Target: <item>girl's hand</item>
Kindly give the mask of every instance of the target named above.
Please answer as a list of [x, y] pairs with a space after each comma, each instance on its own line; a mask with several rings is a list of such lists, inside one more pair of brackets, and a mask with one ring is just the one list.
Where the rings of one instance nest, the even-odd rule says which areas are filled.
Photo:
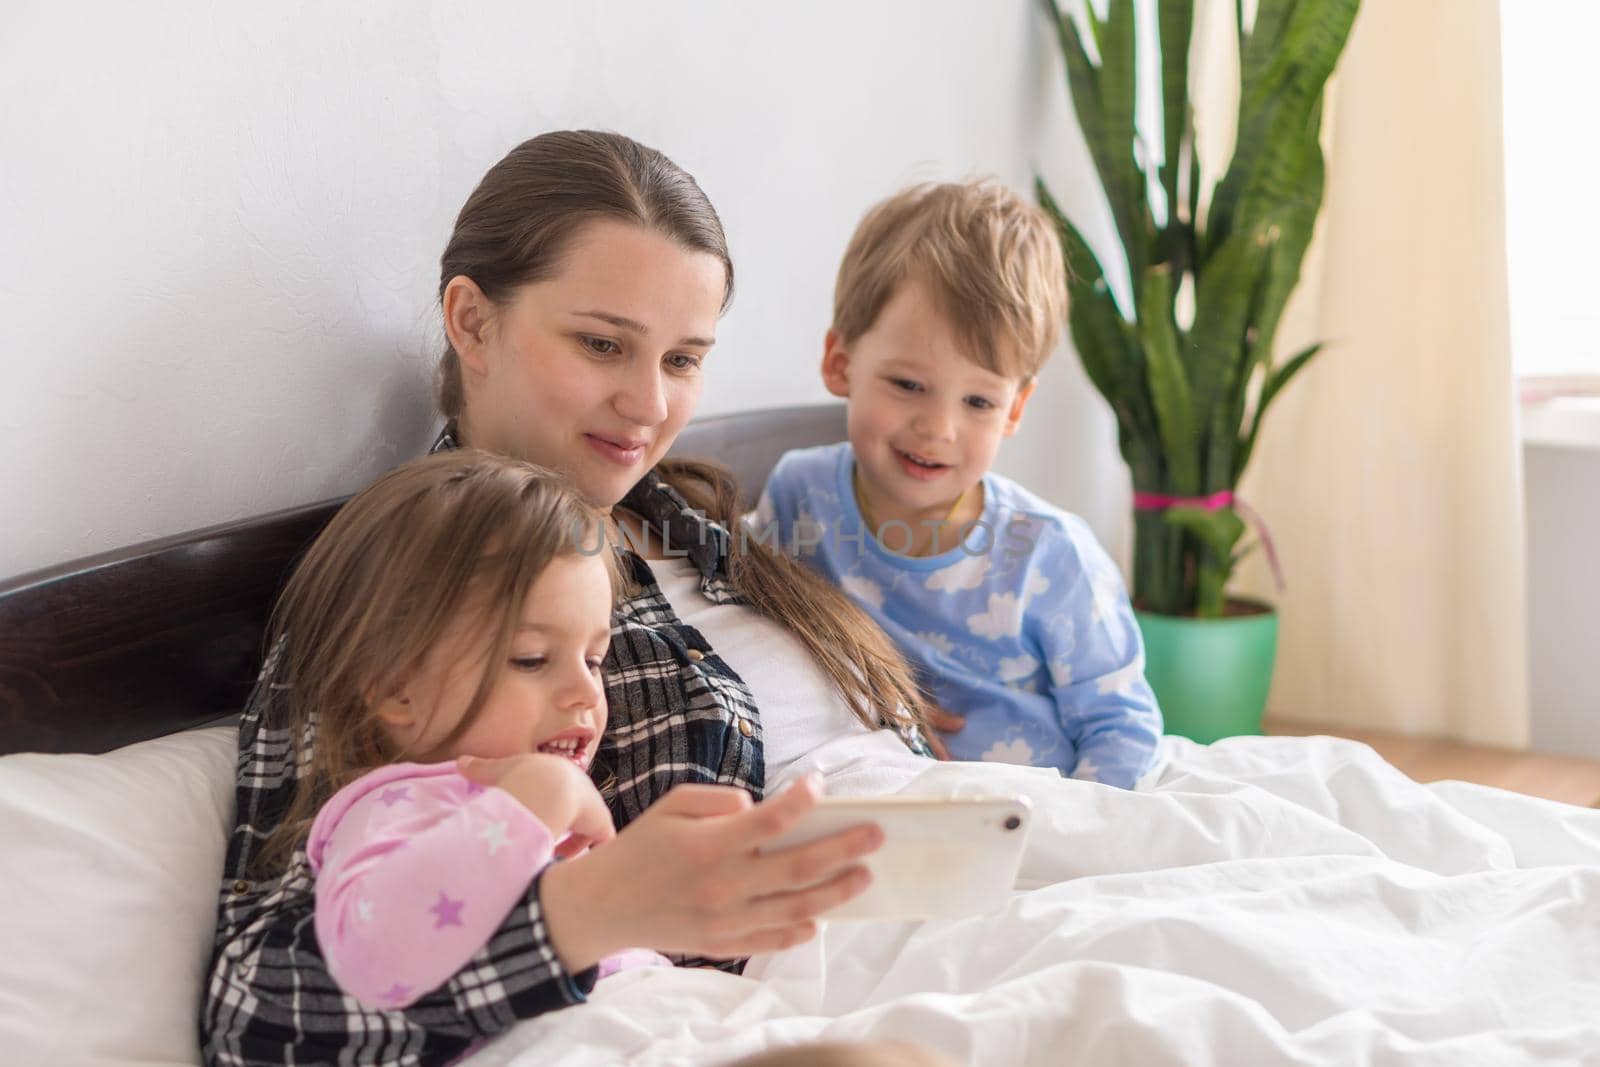
[[816, 916], [865, 890], [870, 876], [856, 861], [882, 844], [882, 831], [871, 824], [767, 855], [757, 847], [787, 830], [815, 805], [822, 787], [809, 777], [783, 793], [756, 806], [741, 788], [680, 784], [601, 849], [548, 869], [541, 884], [541, 902], [554, 947], [569, 970], [581, 970], [623, 947], [635, 947], [728, 959], [786, 948], [815, 936]]
[[564, 858], [577, 854], [587, 847], [611, 840], [616, 833], [610, 812], [588, 775], [569, 758], [541, 753], [531, 753], [509, 757], [492, 759], [464, 756], [457, 758], [457, 769], [464, 776], [478, 784], [500, 788], [510, 794], [543, 823], [558, 843], [554, 854]]

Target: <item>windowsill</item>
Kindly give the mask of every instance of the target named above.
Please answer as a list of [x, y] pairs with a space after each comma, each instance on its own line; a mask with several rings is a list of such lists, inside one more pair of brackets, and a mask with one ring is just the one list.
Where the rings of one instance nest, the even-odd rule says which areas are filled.
[[1521, 436], [1524, 446], [1533, 447], [1587, 449], [1600, 450], [1600, 395], [1584, 396], [1562, 396], [1539, 400], [1525, 400], [1521, 409]]

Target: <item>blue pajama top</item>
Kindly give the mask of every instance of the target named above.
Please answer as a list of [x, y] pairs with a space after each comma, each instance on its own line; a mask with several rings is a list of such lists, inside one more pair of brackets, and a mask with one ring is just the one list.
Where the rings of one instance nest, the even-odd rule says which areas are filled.
[[1054, 507], [1002, 475], [985, 474], [983, 515], [962, 544], [928, 557], [907, 557], [887, 546], [907, 547], [911, 530], [896, 521], [867, 533], [853, 490], [854, 455], [848, 443], [791, 451], [777, 463], [746, 534], [780, 546], [835, 582], [875, 618], [913, 663], [937, 704], [966, 718], [966, 726], [944, 738], [954, 758], [1052, 766], [1070, 776], [1127, 788], [1154, 765], [1162, 715], [1143, 674], [1143, 644], [1120, 573], [1082, 519]]

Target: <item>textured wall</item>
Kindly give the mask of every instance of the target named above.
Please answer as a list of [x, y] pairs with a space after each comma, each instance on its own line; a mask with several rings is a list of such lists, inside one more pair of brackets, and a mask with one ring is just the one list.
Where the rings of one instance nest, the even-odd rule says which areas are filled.
[[[428, 383], [438, 339], [433, 306], [437, 261], [455, 211], [484, 169], [519, 139], [553, 127], [596, 126], [620, 130], [662, 149], [698, 176], [725, 218], [740, 275], [739, 295], [722, 328], [703, 407], [708, 413], [823, 398], [815, 369], [836, 260], [855, 218], [871, 202], [909, 180], [991, 172], [1022, 187], [1040, 164], [1069, 205], [1101, 217], [1077, 131], [1071, 126], [1055, 53], [1031, 0], [776, 4], [717, 0], [682, 5], [482, 2], [473, 5], [164, 3], [158, 6], [8, 0], [0, 50], [0, 422], [8, 444], [0, 461], [0, 577], [138, 540], [345, 492], [424, 446], [434, 427]], [[1112, 447], [1110, 421], [1069, 356], [1050, 367], [1030, 425], [1005, 454], [1005, 467], [1089, 518], [1115, 549], [1123, 544], [1126, 477]]]

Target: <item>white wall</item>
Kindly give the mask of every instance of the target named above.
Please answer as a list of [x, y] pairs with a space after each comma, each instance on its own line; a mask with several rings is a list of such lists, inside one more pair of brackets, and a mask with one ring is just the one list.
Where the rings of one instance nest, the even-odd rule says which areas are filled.
[[[0, 578], [143, 539], [343, 493], [423, 448], [433, 432], [430, 377], [439, 338], [433, 302], [438, 258], [456, 211], [481, 173], [519, 140], [553, 127], [615, 128], [661, 149], [696, 175], [724, 216], [740, 284], [709, 371], [704, 413], [823, 399], [815, 368], [837, 257], [858, 214], [906, 181], [991, 172], [1025, 190], [1039, 164], [1070, 211], [1100, 219], [1092, 234], [1109, 232], [1068, 105], [1053, 44], [1033, 1], [587, 3], [486, 0], [470, 5], [173, 2], [158, 5], [8, 0], [0, 45], [0, 251]], [[1005, 455], [1004, 468], [1087, 517], [1114, 551], [1126, 552], [1127, 476], [1114, 450], [1111, 420], [1068, 352], [1049, 367], [1029, 423]]]

